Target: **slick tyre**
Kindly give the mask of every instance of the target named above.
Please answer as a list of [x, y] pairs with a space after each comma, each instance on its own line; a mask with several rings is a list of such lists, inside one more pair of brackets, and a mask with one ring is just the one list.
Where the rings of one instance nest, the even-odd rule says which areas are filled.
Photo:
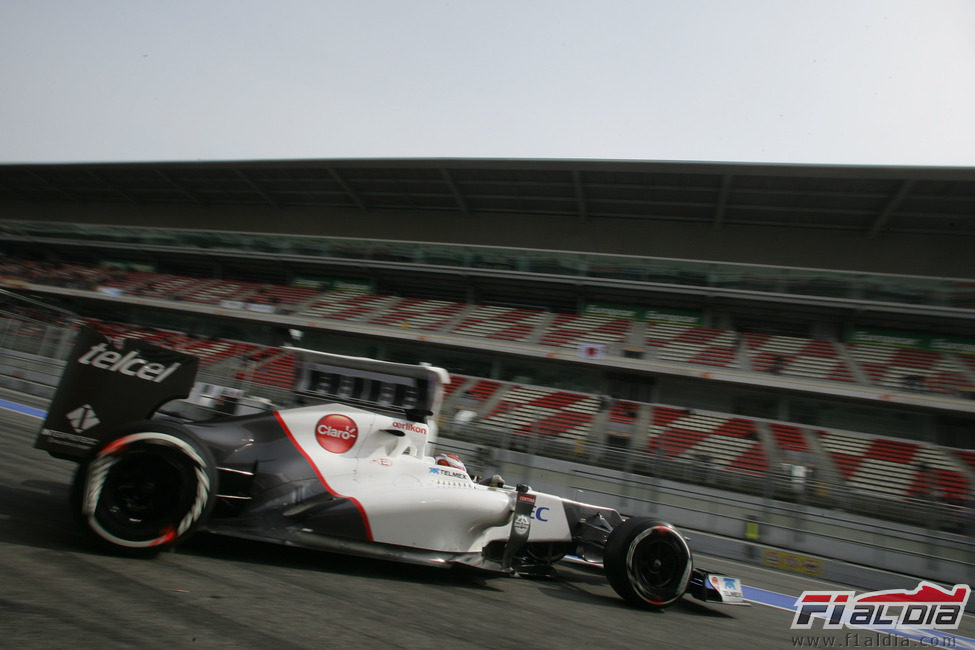
[[604, 568], [610, 584], [621, 597], [632, 605], [644, 608], [663, 608], [679, 599], [686, 591], [692, 572], [692, 556], [686, 541], [671, 525], [649, 519], [634, 518], [625, 521], [611, 532], [604, 550]]
[[213, 508], [217, 491], [217, 470], [211, 453], [186, 429], [174, 423], [147, 421], [126, 427], [110, 440], [101, 443], [79, 467], [72, 485], [71, 498], [73, 510], [84, 529], [100, 547], [123, 555], [150, 556], [185, 539], [205, 523]]

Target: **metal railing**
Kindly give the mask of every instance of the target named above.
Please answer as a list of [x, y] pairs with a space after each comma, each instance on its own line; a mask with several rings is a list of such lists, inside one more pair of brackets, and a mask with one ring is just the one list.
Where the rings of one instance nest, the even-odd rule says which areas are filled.
[[774, 501], [792, 508], [813, 508], [863, 515], [883, 520], [969, 536], [975, 535], [975, 511], [972, 507], [971, 490], [965, 503], [949, 503], [933, 493], [923, 497], [905, 497], [894, 499], [883, 495], [851, 490], [848, 485], [814, 473], [798, 476], [792, 473], [793, 463], [783, 463], [764, 471], [735, 469], [709, 462], [702, 457], [684, 458], [666, 454], [660, 447], [655, 453], [618, 448], [607, 445], [514, 433], [502, 427], [470, 423], [459, 427], [446, 424], [441, 435], [492, 450], [510, 450], [528, 455], [578, 463], [600, 470], [618, 471], [645, 483], [664, 480], [761, 498], [770, 503]]
[[[700, 475], [675, 463], [661, 462], [658, 474], [645, 474], [578, 462], [573, 451], [563, 448], [563, 460], [505, 448], [506, 433], [469, 426], [459, 430], [448, 427], [437, 442], [437, 450], [460, 454], [471, 472], [479, 476], [502, 475], [507, 483], [529, 483], [533, 488], [613, 508], [628, 516], [647, 516], [665, 520], [689, 531], [708, 532], [725, 540], [717, 548], [726, 550], [735, 544], [744, 549], [745, 559], [760, 560], [761, 549], [782, 549], [813, 557], [948, 582], [975, 581], [975, 540], [972, 536], [973, 514], [971, 509], [952, 509], [948, 514], [932, 503], [905, 503], [897, 510], [898, 520], [882, 518], [867, 506], [855, 512], [827, 503], [816, 503], [779, 476], [745, 478], [715, 471], [710, 480], [699, 481]], [[830, 578], [843, 579], [842, 575], [833, 572]]]

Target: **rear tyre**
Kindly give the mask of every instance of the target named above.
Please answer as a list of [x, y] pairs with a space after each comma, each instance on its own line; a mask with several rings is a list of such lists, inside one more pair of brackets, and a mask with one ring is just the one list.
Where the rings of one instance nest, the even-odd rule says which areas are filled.
[[72, 507], [83, 527], [99, 545], [114, 552], [129, 555], [150, 556], [185, 539], [205, 523], [214, 506], [217, 484], [217, 470], [210, 451], [184, 428], [174, 423], [146, 421], [125, 428], [111, 440], [101, 443], [78, 469], [72, 487]]
[[604, 550], [604, 566], [607, 577], [614, 590], [631, 605], [646, 608], [663, 608], [677, 600], [685, 593], [691, 576], [692, 566], [691, 551], [681, 534], [669, 524], [649, 519], [634, 518], [625, 521], [611, 532]]

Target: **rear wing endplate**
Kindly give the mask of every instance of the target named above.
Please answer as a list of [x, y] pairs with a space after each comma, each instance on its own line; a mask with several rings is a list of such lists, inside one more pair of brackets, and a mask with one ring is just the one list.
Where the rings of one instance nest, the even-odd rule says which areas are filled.
[[80, 329], [34, 447], [48, 451], [52, 456], [73, 460], [82, 460], [90, 449], [126, 423], [149, 418], [163, 403], [188, 396], [193, 385], [199, 361], [197, 357], [168, 349], [137, 339], [107, 336], [90, 327]]

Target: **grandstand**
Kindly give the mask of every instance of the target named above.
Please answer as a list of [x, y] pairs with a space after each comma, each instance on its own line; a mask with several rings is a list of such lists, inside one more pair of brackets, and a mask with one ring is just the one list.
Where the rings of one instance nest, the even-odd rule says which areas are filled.
[[[539, 345], [577, 350], [579, 345], [603, 345], [608, 357], [623, 357], [636, 350], [655, 360], [739, 369], [746, 373], [788, 376], [829, 383], [854, 384], [897, 392], [932, 393], [968, 400], [965, 390], [975, 382], [975, 365], [968, 353], [955, 353], [777, 335], [749, 333], [677, 323], [647, 323], [616, 317], [558, 314], [538, 309], [520, 309], [391, 296], [354, 291], [331, 290], [319, 293], [305, 289], [289, 298], [256, 303], [258, 307], [274, 306], [276, 310], [257, 309], [263, 313], [288, 315], [276, 320], [327, 329], [329, 319], [425, 333], [445, 339], [456, 337], [486, 338], [526, 344], [525, 353], [540, 353]], [[120, 305], [130, 298], [161, 298], [222, 306], [224, 314], [237, 310], [243, 318], [255, 304], [242, 300], [241, 282], [139, 272], [99, 273], [99, 269], [70, 265], [66, 272], [85, 277], [92, 292], [109, 291]], [[61, 266], [46, 271], [35, 263], [9, 260], [5, 280], [39, 291], [55, 290], [67, 270]], [[262, 285], [262, 295], [287, 296], [289, 287]], [[634, 338], [644, 341], [642, 350], [625, 345]], [[234, 348], [233, 355], [247, 351]]]
[[[294, 361], [280, 346], [290, 329], [302, 330], [308, 347], [446, 366], [453, 374], [444, 425], [460, 410], [476, 416], [455, 433], [539, 453], [666, 477], [908, 519], [928, 499], [965, 509], [975, 486], [975, 267], [968, 252], [975, 238], [975, 171], [660, 163], [463, 161], [459, 160], [0, 166], [0, 206], [13, 217], [0, 224], [0, 283], [19, 294], [62, 305], [117, 336], [138, 336], [200, 356], [206, 373], [227, 383], [285, 396], [294, 377]], [[6, 315], [6, 347], [30, 348], [25, 321]]]

